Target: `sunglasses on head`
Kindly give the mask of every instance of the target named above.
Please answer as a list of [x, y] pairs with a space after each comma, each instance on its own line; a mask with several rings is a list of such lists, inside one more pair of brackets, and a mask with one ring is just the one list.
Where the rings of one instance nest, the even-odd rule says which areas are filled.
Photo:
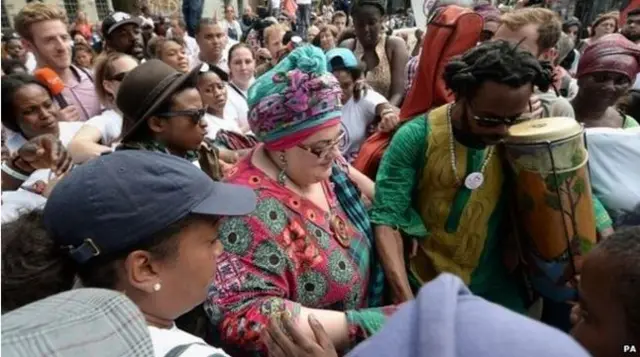
[[194, 109], [192, 110], [186, 110], [170, 112], [163, 113], [157, 114], [158, 117], [165, 118], [179, 117], [182, 116], [190, 118], [194, 124], [198, 124], [203, 118], [206, 112], [206, 109]]
[[299, 144], [298, 147], [312, 154], [318, 158], [322, 159], [326, 158], [328, 154], [332, 152], [341, 142], [345, 138], [345, 133], [341, 132], [339, 136], [335, 140], [329, 141], [327, 145], [320, 148], [315, 148], [303, 145], [304, 144]]

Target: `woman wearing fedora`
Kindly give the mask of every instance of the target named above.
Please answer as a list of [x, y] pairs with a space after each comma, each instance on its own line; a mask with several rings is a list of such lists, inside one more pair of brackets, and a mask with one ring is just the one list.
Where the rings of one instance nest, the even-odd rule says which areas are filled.
[[203, 118], [206, 112], [203, 102], [196, 86], [199, 73], [202, 65], [197, 66], [187, 73], [181, 73], [160, 60], [152, 59], [142, 64], [130, 72], [123, 80], [115, 102], [123, 114], [123, 138], [118, 150], [127, 149], [140, 149], [167, 153], [184, 158], [192, 162], [216, 181], [222, 179], [224, 162], [233, 163], [237, 157], [231, 152], [221, 151], [204, 141], [207, 130], [207, 124]]

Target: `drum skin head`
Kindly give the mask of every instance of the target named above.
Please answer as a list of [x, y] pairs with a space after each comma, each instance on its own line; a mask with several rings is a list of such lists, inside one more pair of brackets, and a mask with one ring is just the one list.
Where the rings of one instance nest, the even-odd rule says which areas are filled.
[[554, 118], [535, 119], [516, 124], [509, 128], [507, 140], [507, 144], [526, 144], [548, 142], [552, 142], [569, 138], [581, 134], [584, 130], [581, 124], [574, 119], [569, 117], [552, 117]]

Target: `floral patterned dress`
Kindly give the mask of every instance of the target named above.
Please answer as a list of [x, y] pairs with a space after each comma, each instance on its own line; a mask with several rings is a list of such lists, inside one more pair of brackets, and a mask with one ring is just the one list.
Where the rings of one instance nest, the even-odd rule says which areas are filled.
[[[337, 205], [332, 204], [334, 214], [342, 219], [349, 242], [340, 239], [334, 234], [331, 223], [331, 214], [321, 209], [312, 202], [295, 194], [267, 176], [251, 163], [251, 154], [230, 172], [228, 182], [252, 187], [258, 195], [257, 209], [248, 216], [223, 218], [219, 227], [219, 234], [225, 250], [219, 259], [214, 283], [210, 289], [205, 308], [212, 322], [218, 329], [221, 341], [225, 348], [232, 347], [254, 355], [261, 355], [263, 347], [260, 341], [260, 332], [272, 316], [280, 316], [288, 311], [294, 320], [302, 307], [345, 311], [350, 325], [350, 338], [355, 343], [380, 327], [386, 315], [395, 311], [395, 307], [359, 310], [366, 307], [369, 271], [361, 267], [358, 256], [352, 249], [372, 249], [365, 236], [349, 222], [344, 211]], [[328, 180], [324, 183], [330, 203], [337, 201]], [[368, 326], [361, 325], [362, 319], [369, 320]]]

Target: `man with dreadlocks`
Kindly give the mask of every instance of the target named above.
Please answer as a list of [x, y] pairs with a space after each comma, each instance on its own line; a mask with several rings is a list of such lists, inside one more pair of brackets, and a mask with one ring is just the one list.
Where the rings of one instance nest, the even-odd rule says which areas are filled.
[[[516, 311], [525, 311], [520, 279], [510, 274], [502, 258], [502, 238], [508, 236], [509, 229], [507, 212], [508, 182], [504, 175], [500, 149], [496, 146], [507, 134], [508, 129], [527, 109], [534, 87], [547, 91], [552, 81], [552, 68], [548, 65], [542, 64], [529, 52], [503, 41], [484, 43], [449, 63], [445, 68], [444, 77], [447, 87], [455, 94], [455, 101], [418, 116], [402, 126], [394, 136], [386, 152], [377, 175], [374, 205], [371, 214], [371, 220], [376, 226], [378, 250], [387, 276], [402, 277], [403, 290], [415, 289], [446, 271], [460, 276], [474, 293]], [[402, 236], [417, 241], [410, 258], [406, 274]], [[484, 177], [484, 180], [474, 181], [469, 177]]]

